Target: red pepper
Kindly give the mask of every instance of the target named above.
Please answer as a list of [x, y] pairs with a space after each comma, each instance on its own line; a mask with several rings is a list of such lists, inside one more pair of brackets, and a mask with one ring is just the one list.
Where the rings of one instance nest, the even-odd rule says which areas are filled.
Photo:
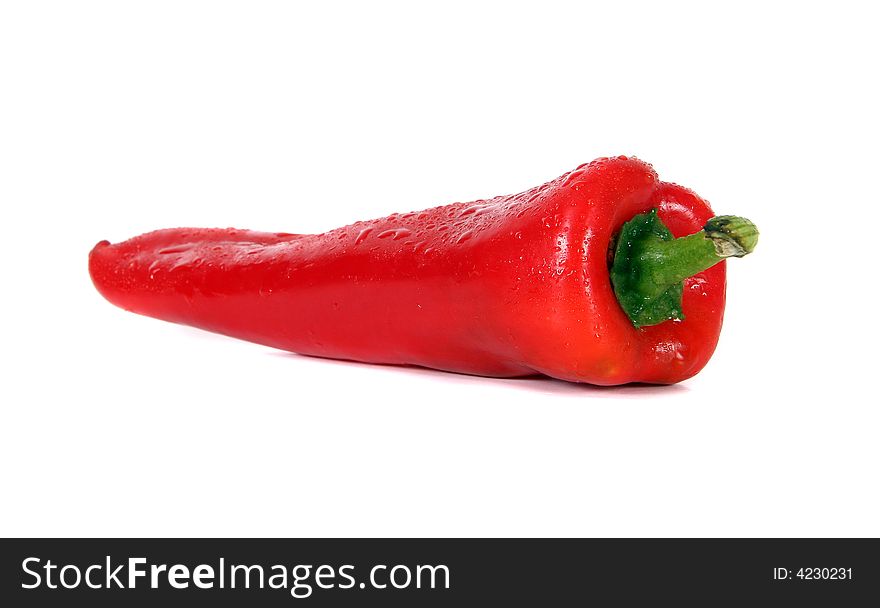
[[740, 218], [715, 218], [708, 204], [688, 189], [659, 181], [651, 166], [633, 158], [600, 159], [523, 193], [467, 203], [459, 203], [357, 223], [316, 236], [227, 229], [172, 229], [153, 232], [117, 244], [101, 241], [90, 254], [89, 267], [94, 284], [110, 302], [134, 312], [304, 354], [375, 363], [415, 365], [470, 374], [503, 377], [543, 374], [564, 380], [610, 385], [632, 382], [675, 383], [696, 374], [706, 364], [717, 344], [725, 303], [725, 256], [749, 253], [758, 239], [753, 224]]

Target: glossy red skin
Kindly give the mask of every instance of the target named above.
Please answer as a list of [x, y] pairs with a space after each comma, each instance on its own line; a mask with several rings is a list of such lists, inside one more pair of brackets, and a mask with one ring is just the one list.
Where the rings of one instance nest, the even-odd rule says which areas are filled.
[[89, 267], [94, 284], [109, 301], [130, 311], [303, 354], [376, 363], [413, 365], [477, 375], [508, 377], [542, 374], [569, 381], [609, 386], [632, 382], [675, 383], [698, 373], [714, 352], [722, 322], [725, 294], [724, 262], [685, 281], [682, 320], [636, 329], [616, 302], [608, 272], [609, 243], [621, 226], [635, 215], [654, 208], [676, 237], [697, 232], [713, 214], [707, 203], [687, 189], [659, 181], [651, 166], [633, 158], [599, 159], [527, 192], [468, 203], [460, 203], [354, 224], [319, 235], [288, 235], [229, 229], [174, 229], [155, 231], [117, 244], [99, 243], [90, 254]]

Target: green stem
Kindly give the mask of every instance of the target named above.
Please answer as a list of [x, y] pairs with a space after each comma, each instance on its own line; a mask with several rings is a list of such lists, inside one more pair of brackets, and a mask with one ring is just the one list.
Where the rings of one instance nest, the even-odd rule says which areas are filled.
[[675, 239], [657, 216], [656, 209], [648, 213], [638, 215], [624, 225], [619, 236], [610, 273], [615, 292], [622, 307], [636, 327], [655, 325], [667, 320], [684, 318], [681, 308], [683, 280], [711, 267], [728, 257], [741, 257], [753, 251], [758, 239], [758, 232], [753, 223], [746, 219], [734, 216], [718, 216], [709, 220], [701, 232]]

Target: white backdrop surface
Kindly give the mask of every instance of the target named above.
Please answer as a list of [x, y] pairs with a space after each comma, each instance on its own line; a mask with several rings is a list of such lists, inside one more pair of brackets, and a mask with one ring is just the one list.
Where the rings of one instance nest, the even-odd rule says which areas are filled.
[[[877, 36], [865, 3], [509, 3], [327, 3], [179, 2], [6, 2], [0, 8], [0, 199], [3, 211], [3, 379], [0, 385], [0, 536], [880, 536], [878, 470], [876, 221], [878, 154]], [[85, 260], [92, 245], [170, 226], [232, 226], [272, 231], [317, 232], [362, 219], [527, 189], [597, 156], [633, 154], [653, 164], [663, 179], [694, 188], [720, 212], [750, 217], [763, 237], [754, 255], [729, 263], [728, 311], [718, 351], [702, 373], [678, 386], [599, 389], [542, 379], [500, 380], [305, 358], [133, 315], [106, 304], [90, 284]]]

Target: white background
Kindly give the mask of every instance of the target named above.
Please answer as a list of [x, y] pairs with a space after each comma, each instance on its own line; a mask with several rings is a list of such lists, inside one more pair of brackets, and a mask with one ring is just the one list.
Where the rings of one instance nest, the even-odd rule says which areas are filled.
[[[0, 200], [2, 204], [2, 381], [0, 385], [0, 535], [451, 536], [879, 536], [878, 470], [876, 222], [878, 166], [877, 36], [868, 3], [479, 3], [343, 3], [155, 2], [5, 2], [0, 10]], [[155, 228], [186, 225], [298, 232], [323, 231], [351, 221], [528, 189], [596, 157], [630, 153], [653, 163], [663, 179], [692, 187], [720, 212], [750, 216], [763, 232], [755, 254], [730, 263], [727, 319], [716, 355], [700, 375], [677, 386], [599, 389], [542, 379], [500, 380], [309, 359], [132, 315], [109, 305], [94, 291], [87, 273], [87, 252], [100, 239], [118, 241]]]

